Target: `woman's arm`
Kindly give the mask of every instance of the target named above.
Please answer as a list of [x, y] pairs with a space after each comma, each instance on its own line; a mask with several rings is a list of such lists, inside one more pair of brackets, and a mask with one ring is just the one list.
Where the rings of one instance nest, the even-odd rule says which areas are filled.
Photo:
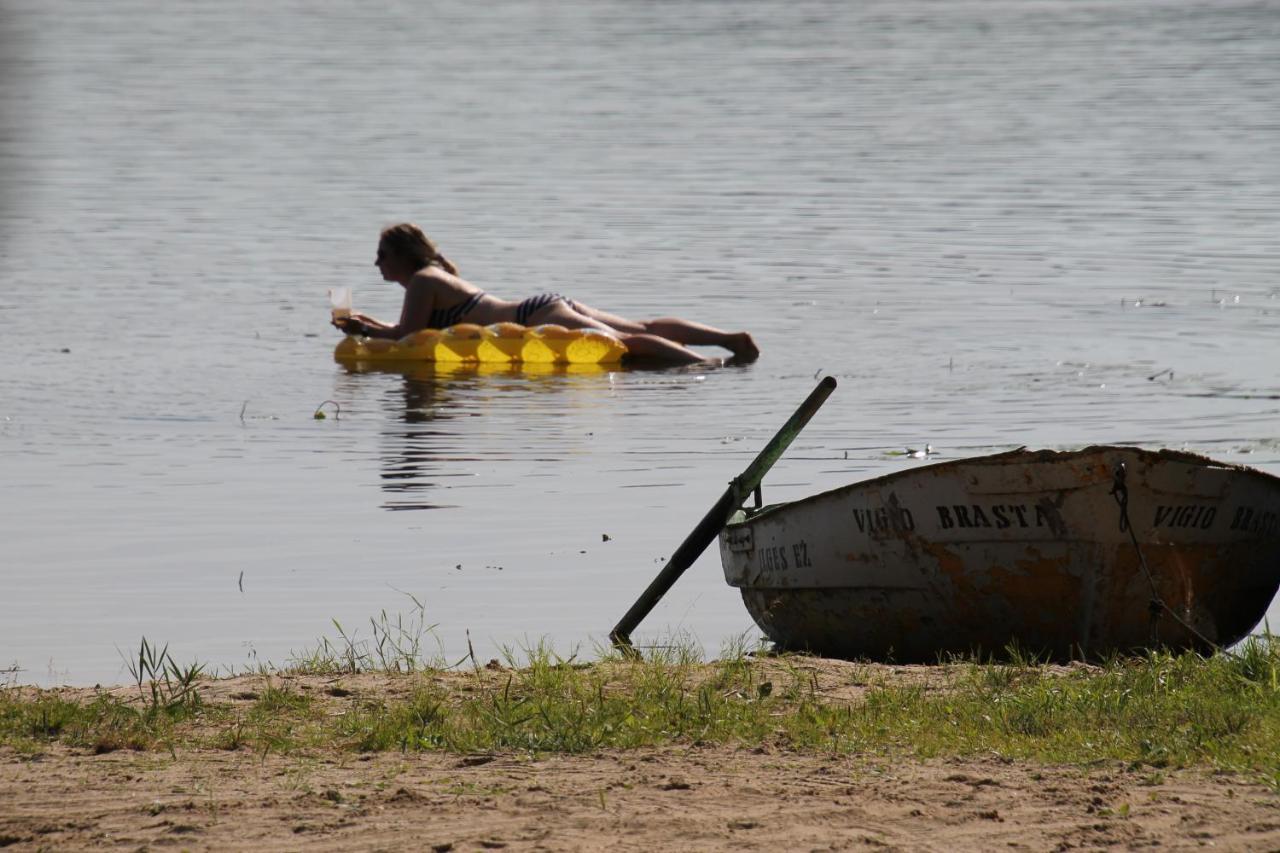
[[340, 327], [344, 332], [377, 338], [398, 339], [428, 326], [434, 300], [434, 290], [433, 283], [428, 277], [419, 275], [413, 278], [406, 287], [405, 297], [399, 322], [393, 326], [363, 314], [355, 313]]
[[395, 329], [396, 333], [395, 337], [401, 337], [428, 327], [435, 299], [436, 281], [420, 272], [411, 279], [406, 289], [400, 320]]

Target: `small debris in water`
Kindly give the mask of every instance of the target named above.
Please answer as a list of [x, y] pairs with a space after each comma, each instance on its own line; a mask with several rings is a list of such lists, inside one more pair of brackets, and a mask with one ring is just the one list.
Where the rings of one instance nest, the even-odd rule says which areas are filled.
[[70, 348], [62, 348], [60, 351], [61, 353], [68, 354], [71, 352]]
[[323, 410], [324, 406], [332, 404], [335, 408], [335, 420], [340, 418], [341, 412], [341, 408], [340, 404], [332, 400], [325, 400], [318, 406], [312, 417], [317, 420], [322, 420], [326, 419], [326, 415]]
[[244, 592], [243, 587], [243, 583], [244, 571], [240, 571], [238, 582], [239, 591], [242, 593]]
[[457, 564], [455, 567], [456, 570], [461, 570], [462, 568], [462, 564]]

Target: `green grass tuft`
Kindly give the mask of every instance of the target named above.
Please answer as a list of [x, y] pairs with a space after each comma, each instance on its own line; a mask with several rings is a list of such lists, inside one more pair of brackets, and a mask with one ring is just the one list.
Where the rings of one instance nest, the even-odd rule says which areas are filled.
[[154, 700], [146, 688], [133, 703], [104, 694], [79, 703], [48, 692], [0, 688], [0, 743], [29, 751], [53, 742], [91, 750], [173, 748], [173, 743], [270, 753], [313, 750], [573, 753], [679, 744], [767, 744], [799, 751], [918, 758], [989, 755], [1036, 762], [1087, 764], [1108, 760], [1151, 769], [1201, 767], [1250, 773], [1280, 788], [1280, 643], [1268, 636], [1252, 639], [1228, 655], [1157, 654], [1109, 660], [1098, 666], [1055, 667], [1010, 654], [1000, 663], [961, 662], [904, 669], [872, 665], [827, 665], [806, 657], [751, 658], [740, 644], [719, 660], [705, 664], [690, 644], [651, 649], [641, 661], [610, 655], [590, 663], [563, 657], [544, 645], [505, 654], [510, 667], [469, 665], [463, 673], [425, 668], [411, 645], [383, 653], [397, 691], [366, 688], [314, 696], [269, 678], [249, 707]]

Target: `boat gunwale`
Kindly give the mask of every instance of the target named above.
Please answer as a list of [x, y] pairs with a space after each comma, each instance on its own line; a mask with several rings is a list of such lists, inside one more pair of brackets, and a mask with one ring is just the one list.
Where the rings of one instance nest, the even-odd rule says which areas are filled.
[[1013, 449], [983, 456], [967, 457], [911, 467], [867, 479], [860, 480], [790, 501], [764, 505], [758, 509], [742, 507], [737, 511], [745, 514], [743, 518], [732, 518], [723, 529], [745, 525], [785, 509], [823, 500], [838, 493], [859, 487], [877, 486], [924, 472], [937, 472], [949, 468], [975, 464], [1008, 464], [1018, 461], [1029, 463], [1064, 462], [1106, 452], [1131, 452], [1153, 461], [1164, 462], [1177, 462], [1253, 475], [1272, 481], [1280, 487], [1280, 476], [1238, 463], [1222, 462], [1201, 454], [1167, 448], [1152, 450], [1132, 445], [1091, 445], [1075, 450], [1060, 451], [1048, 448], [1029, 450], [1025, 445]]

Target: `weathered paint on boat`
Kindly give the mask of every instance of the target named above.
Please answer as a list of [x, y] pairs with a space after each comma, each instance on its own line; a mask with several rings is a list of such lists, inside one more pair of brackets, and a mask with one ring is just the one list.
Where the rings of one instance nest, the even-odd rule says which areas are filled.
[[[1280, 584], [1280, 477], [1187, 453], [1101, 446], [1072, 452], [1022, 450], [919, 467], [776, 506], [738, 513], [719, 536], [726, 581], [741, 590], [747, 609], [768, 637], [779, 646], [841, 657], [929, 661], [946, 654], [999, 653], [1014, 642], [1024, 650], [1062, 660], [1158, 646], [1201, 649], [1238, 642], [1259, 623]], [[1112, 491], [1122, 462], [1128, 496], [1127, 514], [1152, 580], [1144, 571]], [[1153, 604], [1152, 585], [1166, 608]]]

